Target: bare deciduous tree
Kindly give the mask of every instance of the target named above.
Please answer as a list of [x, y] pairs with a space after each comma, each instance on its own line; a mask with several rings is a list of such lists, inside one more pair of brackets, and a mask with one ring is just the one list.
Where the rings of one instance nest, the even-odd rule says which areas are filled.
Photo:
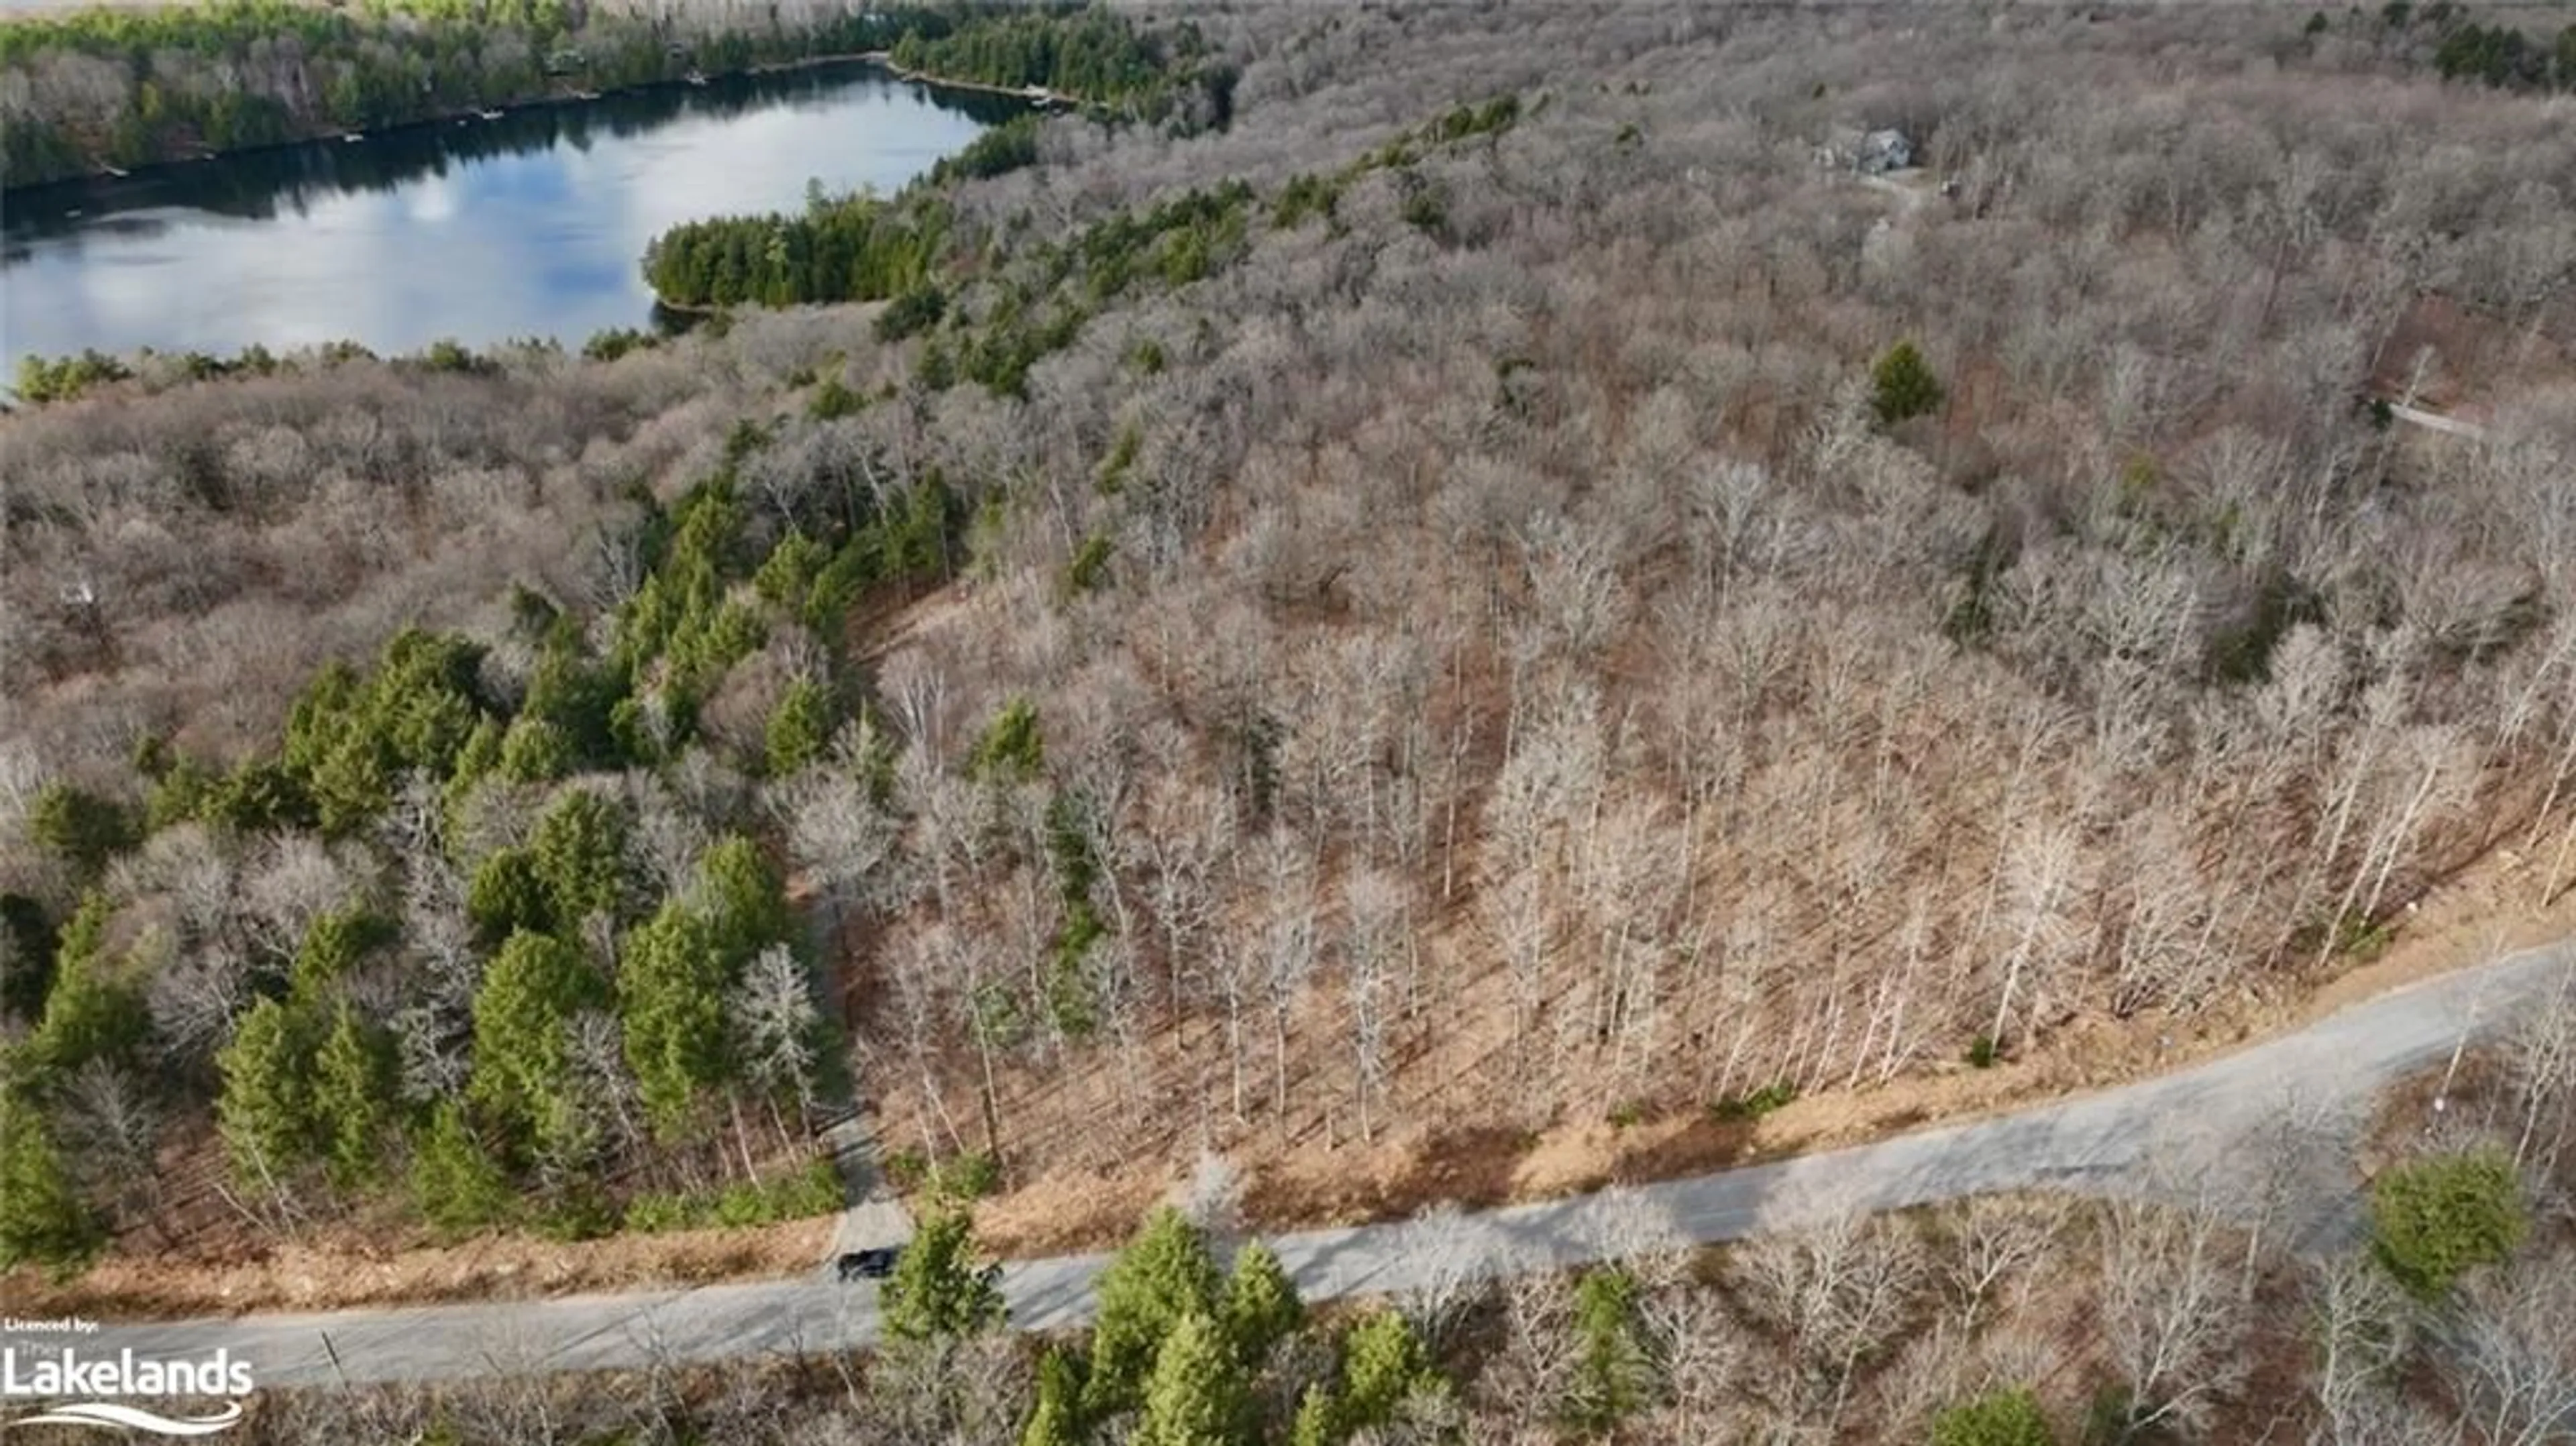
[[2032, 1271], [2062, 1242], [2070, 1214], [2064, 1201], [2050, 1195], [1980, 1195], [1947, 1213], [1945, 1246], [1940, 1255], [1941, 1273], [1954, 1298], [1961, 1331], [1972, 1334], [1999, 1303], [1999, 1298], [2027, 1285]]
[[745, 967], [726, 1010], [735, 1032], [737, 1054], [751, 1082], [771, 1100], [792, 1099], [801, 1115], [812, 1113], [822, 1024], [807, 966], [783, 944], [772, 944], [753, 957]]
[[2317, 1357], [2312, 1389], [2321, 1415], [2312, 1439], [2322, 1446], [2355, 1446], [2383, 1438], [2395, 1372], [2402, 1366], [2408, 1341], [2405, 1302], [2384, 1270], [2365, 1256], [2343, 1256], [2317, 1266], [2309, 1284]]
[[2576, 1341], [2571, 1341], [2571, 1322], [2576, 1320], [2576, 1252], [2562, 1246], [2502, 1271], [2484, 1272], [2467, 1283], [2463, 1308], [2439, 1328], [2443, 1361], [2476, 1439], [2494, 1446], [2543, 1446], [2576, 1430]]
[[1831, 1430], [1847, 1406], [1863, 1358], [1886, 1345], [1903, 1322], [1925, 1280], [1927, 1263], [1916, 1240], [1900, 1224], [1829, 1205], [1813, 1224], [1758, 1235], [1734, 1252], [1728, 1268], [1746, 1303], [1783, 1339], [1790, 1362], [1792, 1410], [1820, 1428]]
[[2239, 1349], [2251, 1315], [2245, 1283], [2213, 1212], [2124, 1201], [2108, 1207], [2101, 1233], [2101, 1327], [2109, 1363], [2131, 1394], [2130, 1428], [2141, 1428], [2168, 1421], [2197, 1429], [2244, 1378], [2246, 1364]]

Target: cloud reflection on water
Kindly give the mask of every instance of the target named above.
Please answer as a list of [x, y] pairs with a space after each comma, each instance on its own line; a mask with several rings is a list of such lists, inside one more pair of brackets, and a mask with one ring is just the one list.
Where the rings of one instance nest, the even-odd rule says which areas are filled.
[[229, 354], [254, 341], [279, 349], [350, 337], [380, 352], [413, 351], [442, 336], [481, 346], [514, 335], [553, 334], [572, 346], [603, 327], [644, 325], [652, 301], [638, 269], [647, 241], [673, 224], [710, 215], [800, 208], [809, 178], [836, 192], [869, 184], [889, 192], [970, 140], [998, 108], [897, 83], [870, 69], [837, 68], [612, 98], [595, 106], [517, 113], [496, 122], [410, 128], [353, 145], [323, 143], [172, 167], [115, 181], [12, 193], [0, 234], [0, 351], [11, 370], [22, 355], [151, 348]]

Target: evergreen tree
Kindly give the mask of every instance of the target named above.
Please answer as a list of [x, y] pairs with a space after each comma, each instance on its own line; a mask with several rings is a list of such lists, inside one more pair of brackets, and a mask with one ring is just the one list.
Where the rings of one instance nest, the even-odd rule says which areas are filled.
[[486, 716], [469, 736], [455, 761], [444, 795], [451, 802], [473, 786], [498, 770], [505, 735], [503, 725], [495, 719]]
[[1219, 1297], [1219, 1275], [1199, 1234], [1177, 1210], [1160, 1207], [1100, 1277], [1097, 1293], [1099, 1308], [1092, 1341], [1092, 1363], [1085, 1389], [1085, 1410], [1096, 1419], [1135, 1407], [1159, 1347], [1185, 1316], [1214, 1317]]
[[701, 1092], [723, 1084], [732, 1073], [722, 1001], [729, 985], [726, 962], [712, 929], [675, 896], [652, 918], [629, 933], [622, 952], [618, 984], [625, 1053], [646, 1107], [658, 1128], [671, 1133], [686, 1126]]
[[570, 770], [573, 760], [572, 741], [563, 729], [542, 719], [522, 715], [508, 726], [502, 736], [500, 751], [495, 767], [500, 776], [518, 783], [540, 783], [562, 777]]
[[150, 1018], [140, 991], [117, 975], [106, 950], [106, 931], [112, 909], [104, 895], [93, 891], [86, 895], [56, 941], [52, 976], [41, 1017], [28, 1043], [28, 1058], [36, 1076], [57, 1081], [94, 1059], [124, 1057], [150, 1033]]
[[782, 880], [750, 840], [732, 834], [710, 846], [698, 862], [692, 902], [707, 922], [714, 947], [720, 951], [729, 975], [770, 944], [794, 943], [793, 915], [788, 906]]
[[315, 808], [318, 826], [325, 835], [335, 838], [347, 836], [384, 811], [391, 801], [391, 772], [383, 752], [353, 715], [335, 725], [340, 731], [338, 741], [317, 756], [310, 771], [302, 775], [306, 793]]
[[1419, 1392], [1444, 1392], [1448, 1385], [1410, 1322], [1400, 1312], [1382, 1308], [1352, 1327], [1344, 1338], [1342, 1354], [1343, 1396], [1339, 1425], [1344, 1432], [1382, 1426], [1392, 1420], [1405, 1400]]
[[147, 799], [143, 832], [145, 836], [190, 820], [213, 818], [214, 806], [222, 778], [200, 762], [183, 756], [171, 760], [157, 776]]
[[613, 725], [614, 711], [624, 695], [624, 684], [614, 670], [597, 665], [589, 656], [577, 625], [566, 619], [557, 620], [530, 680], [520, 714], [555, 730], [574, 759], [602, 766], [623, 761]]
[[1936, 410], [1944, 400], [1944, 389], [1916, 345], [1910, 340], [1900, 341], [1879, 359], [1873, 370], [1873, 409], [1880, 423], [1889, 425]]
[[1251, 1440], [1249, 1394], [1233, 1350], [1221, 1327], [1205, 1314], [1191, 1313], [1181, 1318], [1161, 1344], [1143, 1394], [1142, 1412], [1133, 1446], [1234, 1446]]
[[235, 832], [247, 834], [313, 827], [317, 821], [314, 807], [301, 781], [280, 759], [252, 759], [241, 762], [214, 790], [206, 809], [211, 818]]
[[1343, 1428], [1340, 1404], [1328, 1386], [1318, 1383], [1308, 1385], [1294, 1416], [1288, 1438], [1289, 1446], [1339, 1446], [1347, 1434]]
[[787, 689], [768, 720], [765, 740], [766, 770], [772, 778], [789, 778], [820, 761], [828, 749], [832, 726], [831, 705], [823, 687], [809, 678], [799, 678]]
[[60, 1273], [72, 1273], [86, 1264], [106, 1243], [105, 1225], [79, 1194], [61, 1160], [50, 1133], [34, 1106], [11, 1090], [0, 1090], [0, 1271], [24, 1264], [40, 1265]]
[[1050, 1347], [1041, 1360], [1038, 1369], [1034, 1409], [1021, 1438], [1020, 1446], [1078, 1446], [1088, 1438], [1082, 1411], [1082, 1387], [1077, 1360], [1060, 1348]]
[[289, 971], [296, 997], [317, 1000], [328, 986], [345, 976], [392, 932], [384, 922], [359, 909], [334, 911], [317, 917], [309, 928]]
[[340, 1005], [334, 1027], [315, 1059], [311, 1111], [333, 1185], [347, 1191], [382, 1178], [384, 1146], [393, 1129], [393, 1057], [383, 1034], [363, 1022], [345, 999]]
[[1303, 1325], [1304, 1307], [1293, 1283], [1289, 1280], [1275, 1253], [1264, 1243], [1256, 1240], [1244, 1246], [1235, 1257], [1222, 1308], [1223, 1325], [1245, 1371], [1257, 1371], [1275, 1346]]
[[583, 1009], [605, 1005], [605, 991], [598, 976], [574, 947], [550, 936], [523, 931], [512, 934], [488, 967], [474, 1002], [474, 1053], [467, 1097], [507, 1126], [515, 1138], [530, 1139], [560, 1159], [579, 1154], [583, 1119], [571, 1095], [568, 1028]]
[[519, 932], [552, 933], [558, 926], [547, 883], [531, 850], [507, 846], [494, 851], [477, 866], [467, 892], [466, 909], [481, 941], [494, 946]]
[[131, 811], [112, 800], [58, 780], [39, 790], [25, 819], [29, 838], [58, 855], [83, 877], [95, 876], [113, 855], [132, 849], [142, 840]]
[[790, 943], [794, 928], [781, 880], [750, 840], [731, 835], [710, 847], [700, 859], [688, 896], [669, 899], [655, 916], [629, 933], [621, 962], [619, 987], [626, 1056], [656, 1127], [667, 1132], [684, 1128], [704, 1093], [735, 1082], [742, 1071], [731, 1044], [724, 1004], [751, 959], [765, 949]]
[[59, 935], [40, 902], [22, 893], [0, 891], [0, 1010], [25, 1019], [40, 1019], [52, 983]]
[[276, 1186], [313, 1155], [314, 1139], [312, 1088], [313, 1030], [304, 1009], [275, 999], [262, 999], [240, 1017], [233, 1039], [215, 1058], [223, 1082], [217, 1104], [218, 1125], [239, 1179], [253, 1186]]
[[410, 1173], [411, 1190], [421, 1215], [440, 1230], [453, 1236], [479, 1229], [505, 1219], [513, 1196], [501, 1168], [468, 1126], [461, 1108], [452, 1100], [439, 1105], [417, 1150]]
[[544, 891], [549, 912], [559, 927], [572, 927], [595, 913], [623, 922], [634, 886], [628, 860], [628, 824], [622, 808], [593, 789], [575, 787], [560, 796], [541, 818], [529, 845], [530, 868]]
[[998, 1285], [1000, 1266], [976, 1260], [970, 1215], [961, 1210], [949, 1210], [929, 1220], [902, 1251], [893, 1274], [879, 1296], [886, 1333], [896, 1341], [956, 1340], [977, 1335], [1001, 1326], [1007, 1311]]
[[1587, 1271], [1576, 1288], [1575, 1323], [1579, 1352], [1567, 1407], [1568, 1423], [1580, 1433], [1606, 1433], [1645, 1403], [1654, 1368], [1639, 1337], [1635, 1301], [1636, 1281], [1625, 1270], [1611, 1267]]

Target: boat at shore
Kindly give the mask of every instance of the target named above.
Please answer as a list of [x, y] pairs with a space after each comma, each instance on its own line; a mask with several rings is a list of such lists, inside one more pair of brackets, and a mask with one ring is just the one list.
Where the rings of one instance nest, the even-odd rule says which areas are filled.
[[503, 118], [504, 112], [498, 109], [483, 109], [476, 112], [479, 119], [486, 121], [493, 121]]

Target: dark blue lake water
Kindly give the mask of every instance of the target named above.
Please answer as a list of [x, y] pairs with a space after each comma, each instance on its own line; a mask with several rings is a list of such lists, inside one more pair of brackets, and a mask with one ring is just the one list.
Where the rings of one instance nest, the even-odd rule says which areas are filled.
[[644, 91], [459, 124], [444, 123], [137, 172], [131, 177], [12, 192], [0, 206], [0, 361], [12, 374], [21, 355], [150, 348], [229, 354], [254, 341], [277, 350], [349, 338], [381, 353], [413, 351], [443, 336], [478, 346], [514, 336], [555, 336], [572, 348], [601, 328], [645, 325], [652, 305], [638, 265], [648, 240], [676, 222], [724, 214], [801, 208], [810, 179], [836, 192], [867, 184], [890, 192], [1016, 109], [1006, 98], [930, 91], [856, 63]]

